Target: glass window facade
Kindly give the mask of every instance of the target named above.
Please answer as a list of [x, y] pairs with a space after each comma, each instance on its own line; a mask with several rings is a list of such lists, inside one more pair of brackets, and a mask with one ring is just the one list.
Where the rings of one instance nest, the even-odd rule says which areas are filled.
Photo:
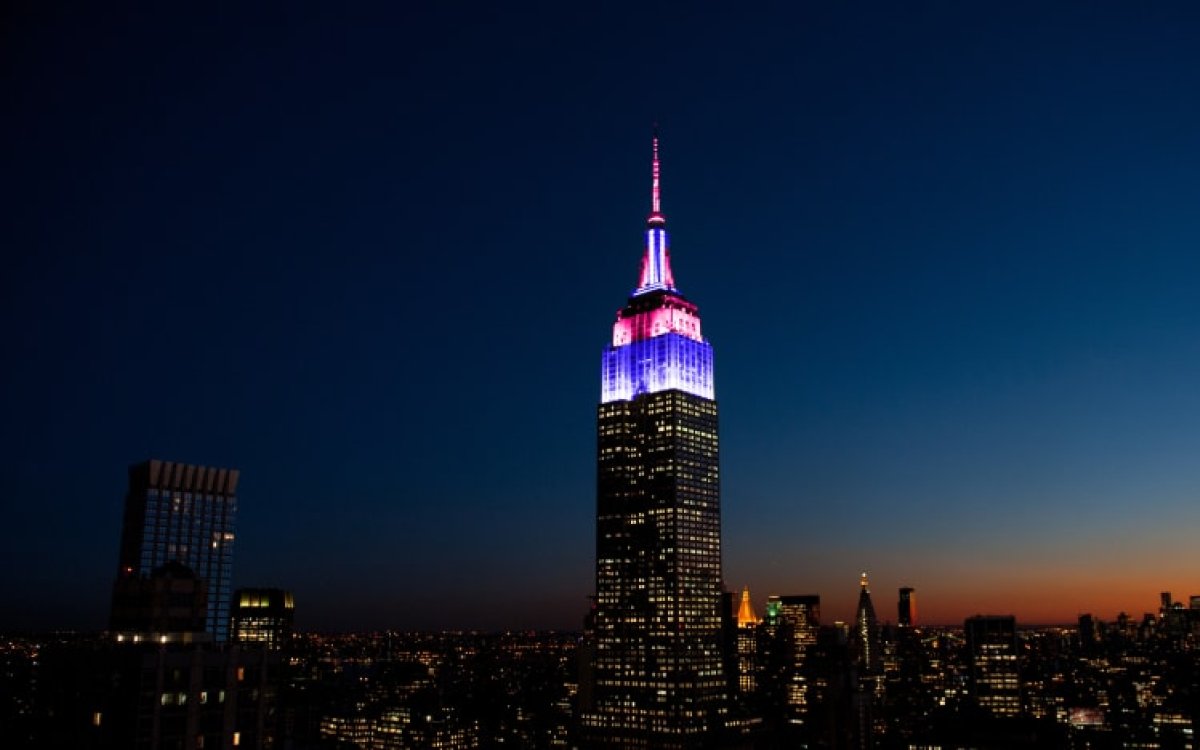
[[206, 629], [219, 641], [227, 640], [229, 620], [232, 564], [235, 535], [237, 471], [153, 460], [130, 467], [130, 482], [126, 502], [118, 574], [120, 578], [149, 578], [154, 570], [170, 562], [182, 563], [206, 583], [208, 595]]

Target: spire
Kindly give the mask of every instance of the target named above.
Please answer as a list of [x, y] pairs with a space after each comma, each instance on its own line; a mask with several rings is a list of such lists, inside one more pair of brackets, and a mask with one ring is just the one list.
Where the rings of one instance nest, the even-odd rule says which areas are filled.
[[867, 573], [863, 572], [860, 578], [860, 596], [856, 616], [854, 639], [854, 644], [860, 667], [868, 673], [874, 673], [879, 665], [879, 634], [876, 616], [870, 594]]
[[651, 213], [647, 221], [652, 222], [665, 223], [665, 218], [661, 212], [661, 194], [659, 148], [658, 129], [656, 124], [654, 128], [652, 143], [652, 180]]
[[651, 211], [647, 219], [646, 241], [639, 282], [635, 295], [658, 290], [675, 291], [673, 276], [670, 266], [668, 239], [665, 227], [666, 220], [661, 211], [661, 195], [659, 142], [656, 125], [652, 141], [652, 174]]
[[759, 622], [753, 609], [748, 587], [744, 587], [741, 597], [740, 605], [737, 616], [737, 623], [739, 628], [751, 627], [755, 625]]

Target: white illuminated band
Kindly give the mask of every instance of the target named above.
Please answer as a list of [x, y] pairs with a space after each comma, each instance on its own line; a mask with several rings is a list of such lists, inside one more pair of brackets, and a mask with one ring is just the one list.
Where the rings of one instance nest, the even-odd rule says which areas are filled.
[[672, 275], [669, 269], [669, 262], [667, 254], [668, 243], [665, 229], [659, 228], [651, 228], [647, 230], [646, 245], [646, 251], [643, 261], [643, 269], [639, 287], [633, 294], [637, 295], [656, 290], [675, 290]]

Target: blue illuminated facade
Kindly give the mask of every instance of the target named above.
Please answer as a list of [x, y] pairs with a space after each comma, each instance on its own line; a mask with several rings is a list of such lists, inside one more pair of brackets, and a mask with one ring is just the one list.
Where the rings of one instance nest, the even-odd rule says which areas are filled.
[[707, 342], [694, 340], [672, 331], [655, 337], [637, 341], [621, 346], [606, 345], [602, 360], [602, 403], [632, 399], [635, 395], [675, 389], [708, 399], [714, 399], [712, 346]]

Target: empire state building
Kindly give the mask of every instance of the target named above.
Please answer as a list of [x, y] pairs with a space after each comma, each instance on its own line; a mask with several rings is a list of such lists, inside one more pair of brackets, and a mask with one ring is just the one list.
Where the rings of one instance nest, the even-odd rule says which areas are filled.
[[597, 419], [597, 503], [595, 603], [589, 619], [588, 678], [581, 690], [581, 728], [585, 744], [592, 747], [685, 748], [711, 746], [724, 710], [724, 681], [721, 650], [722, 598], [720, 504], [718, 461], [718, 409], [714, 397], [712, 348], [702, 335], [698, 308], [677, 290], [671, 267], [666, 220], [661, 210], [659, 143], [654, 137], [652, 167], [652, 198], [638, 285], [616, 317], [611, 342], [603, 352], [601, 395]]

